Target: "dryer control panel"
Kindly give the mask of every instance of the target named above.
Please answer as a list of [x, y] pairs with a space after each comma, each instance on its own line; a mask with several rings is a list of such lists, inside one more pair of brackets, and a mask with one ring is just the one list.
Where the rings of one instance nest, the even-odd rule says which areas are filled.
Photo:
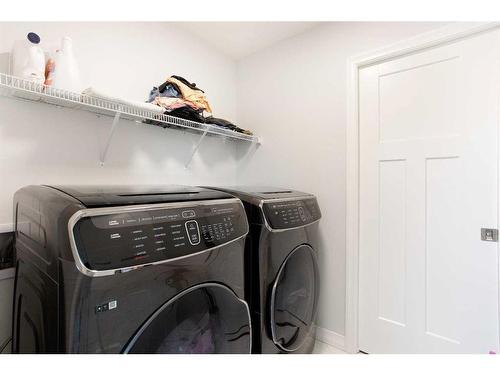
[[321, 213], [315, 197], [301, 199], [268, 201], [263, 204], [263, 210], [267, 222], [272, 229], [288, 229], [307, 225], [320, 219], [321, 217]]
[[74, 242], [82, 263], [89, 269], [98, 271], [118, 269], [162, 261], [187, 256], [222, 245], [245, 235], [248, 231], [248, 225], [244, 209], [239, 201], [231, 199], [228, 203], [192, 202], [190, 206], [172, 204], [152, 205], [147, 209], [138, 211], [129, 207], [117, 208], [115, 213], [101, 214], [101, 209], [88, 209], [88, 215], [78, 220], [73, 227]]

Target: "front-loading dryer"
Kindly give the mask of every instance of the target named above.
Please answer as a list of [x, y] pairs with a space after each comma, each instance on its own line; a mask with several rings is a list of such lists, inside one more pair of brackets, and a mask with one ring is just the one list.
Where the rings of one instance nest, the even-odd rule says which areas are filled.
[[318, 225], [321, 215], [317, 200], [314, 195], [285, 189], [241, 186], [237, 187], [213, 187], [222, 191], [229, 192], [243, 201], [250, 226], [250, 232], [246, 242], [245, 262], [246, 266], [245, 297], [250, 306], [253, 325], [253, 353], [311, 353], [315, 343], [315, 322], [319, 292], [319, 273], [317, 259], [319, 246]]
[[15, 247], [17, 255], [14, 310], [13, 351], [19, 353], [249, 353], [251, 348], [251, 321], [248, 306], [244, 299], [244, 241], [249, 227], [241, 201], [228, 194], [207, 189], [179, 187], [59, 186], [28, 186], [15, 193]]

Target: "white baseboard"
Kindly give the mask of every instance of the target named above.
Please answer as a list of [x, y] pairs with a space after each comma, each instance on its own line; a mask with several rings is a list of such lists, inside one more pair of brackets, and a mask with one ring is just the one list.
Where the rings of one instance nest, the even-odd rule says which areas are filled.
[[316, 340], [320, 341], [330, 345], [342, 350], [345, 350], [345, 336], [337, 333], [333, 331], [320, 327], [316, 327]]

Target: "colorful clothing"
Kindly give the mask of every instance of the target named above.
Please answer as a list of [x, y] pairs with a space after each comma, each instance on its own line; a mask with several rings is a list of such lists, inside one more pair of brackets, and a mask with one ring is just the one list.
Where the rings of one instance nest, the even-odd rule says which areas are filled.
[[195, 87], [196, 86], [192, 84], [188, 85], [182, 81], [185, 81], [178, 79], [174, 76], [167, 78], [167, 81], [176, 85], [179, 89], [181, 91], [182, 97], [185, 100], [194, 103], [197, 107], [207, 111], [208, 112], [212, 113], [212, 110], [204, 92], [200, 89]]
[[188, 106], [197, 111], [201, 110], [193, 103], [180, 98], [168, 97], [162, 97], [158, 96], [153, 100], [152, 104], [154, 104], [164, 108], [166, 110], [170, 112], [174, 109], [181, 108], [187, 106]]

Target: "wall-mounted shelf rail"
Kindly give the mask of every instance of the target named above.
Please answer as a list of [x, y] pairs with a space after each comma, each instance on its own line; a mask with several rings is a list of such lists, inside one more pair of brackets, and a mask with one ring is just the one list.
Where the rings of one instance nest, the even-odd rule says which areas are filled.
[[52, 87], [22, 79], [11, 75], [0, 73], [0, 93], [6, 96], [36, 101], [73, 109], [89, 111], [101, 115], [113, 117], [111, 128], [100, 155], [101, 164], [104, 163], [112, 137], [120, 119], [125, 119], [148, 125], [154, 125], [166, 128], [174, 128], [191, 131], [200, 134], [200, 139], [195, 146], [185, 167], [188, 167], [201, 142], [207, 134], [234, 140], [250, 142], [258, 147], [260, 141], [258, 137], [241, 133], [213, 125], [196, 122], [151, 111], [138, 106], [112, 101]]

